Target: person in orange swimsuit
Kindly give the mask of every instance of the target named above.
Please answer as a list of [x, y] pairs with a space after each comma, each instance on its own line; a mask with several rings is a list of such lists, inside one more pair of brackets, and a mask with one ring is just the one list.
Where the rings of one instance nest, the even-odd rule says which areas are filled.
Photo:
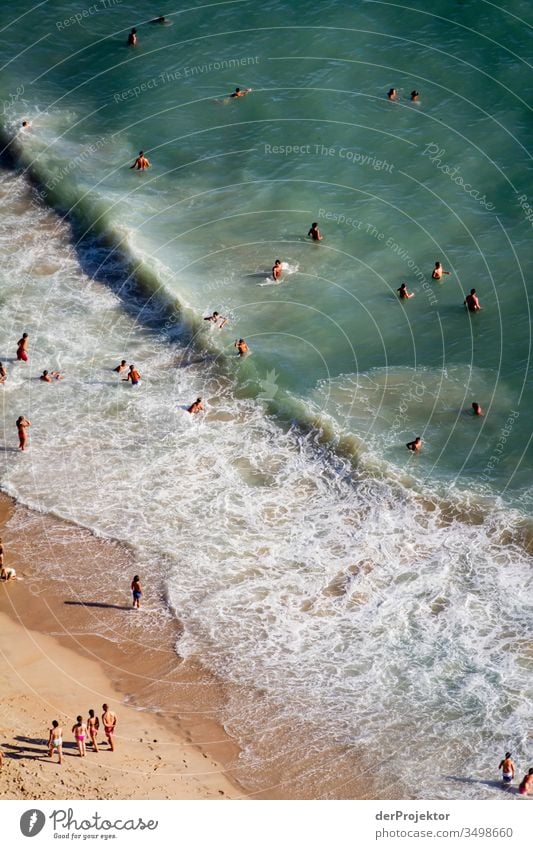
[[18, 431], [19, 443], [19, 449], [23, 451], [25, 450], [27, 443], [27, 436], [26, 429], [31, 426], [31, 422], [23, 416], [19, 416], [16, 422], [17, 427]]
[[87, 727], [83, 721], [82, 715], [77, 716], [77, 722], [73, 725], [72, 730], [76, 740], [80, 757], [84, 757], [86, 753], [85, 745], [85, 741], [87, 737]]

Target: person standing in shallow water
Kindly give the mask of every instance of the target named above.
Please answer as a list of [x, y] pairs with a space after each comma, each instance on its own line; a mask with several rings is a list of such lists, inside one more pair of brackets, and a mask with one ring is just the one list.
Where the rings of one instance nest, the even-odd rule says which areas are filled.
[[143, 594], [139, 576], [135, 575], [133, 579], [131, 584], [131, 588], [133, 599], [133, 607], [139, 609], [140, 609], [140, 600]]
[[16, 422], [18, 432], [19, 442], [19, 450], [24, 451], [27, 445], [27, 436], [26, 429], [31, 426], [31, 422], [23, 416], [19, 416]]
[[28, 359], [28, 333], [24, 332], [22, 336], [18, 341], [17, 346], [17, 360], [26, 362]]
[[151, 166], [147, 158], [141, 149], [138, 156], [132, 166], [130, 166], [130, 170], [135, 169], [143, 171]]
[[319, 241], [323, 238], [319, 230], [317, 222], [313, 222], [308, 232], [308, 237], [311, 237], [313, 241]]
[[134, 28], [132, 28], [128, 36], [128, 38], [127, 42], [128, 46], [136, 46], [137, 42], [137, 34], [136, 36], [137, 30]]
[[406, 446], [409, 450], [413, 452], [417, 452], [421, 449], [422, 445], [422, 441], [420, 437], [416, 437], [415, 440], [412, 441], [406, 444]]
[[502, 781], [504, 785], [510, 785], [515, 777], [515, 766], [512, 760], [510, 752], [506, 752], [505, 757], [500, 763], [498, 769], [502, 771]]

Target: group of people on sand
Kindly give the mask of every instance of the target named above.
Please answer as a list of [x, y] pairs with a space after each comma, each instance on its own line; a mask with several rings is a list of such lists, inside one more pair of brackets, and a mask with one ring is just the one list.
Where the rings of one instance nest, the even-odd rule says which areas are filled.
[[[505, 787], [510, 787], [515, 778], [516, 768], [512, 758], [511, 752], [506, 752], [504, 757], [500, 762], [498, 769], [502, 771], [502, 782]], [[521, 795], [527, 795], [533, 791], [533, 767], [528, 769], [528, 771], [524, 776], [518, 787], [518, 793]]]
[[[80, 757], [85, 757], [87, 744], [91, 744], [95, 753], [99, 752], [97, 737], [100, 729], [100, 720], [95, 714], [94, 709], [89, 709], [87, 721], [84, 721], [82, 716], [78, 715], [71, 731], [75, 739]], [[61, 766], [63, 759], [63, 736], [64, 732], [58, 720], [52, 720], [52, 726], [49, 730], [48, 743], [48, 755], [51, 759], [54, 754], [58, 754], [58, 762]], [[118, 718], [115, 712], [105, 703], [102, 706], [102, 725], [110, 750], [115, 751], [114, 736]]]

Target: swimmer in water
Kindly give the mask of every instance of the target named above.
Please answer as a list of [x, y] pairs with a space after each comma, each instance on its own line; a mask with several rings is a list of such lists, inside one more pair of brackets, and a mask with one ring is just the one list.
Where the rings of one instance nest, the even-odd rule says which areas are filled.
[[413, 452], [417, 452], [421, 449], [422, 445], [422, 441], [420, 437], [416, 437], [415, 440], [412, 441], [406, 444], [406, 446], [409, 450]]
[[397, 98], [397, 91], [395, 88], [391, 88], [388, 93], [387, 96], [389, 100], [396, 100]]
[[419, 93], [416, 89], [411, 92], [410, 99], [413, 102], [418, 102], [419, 100]]
[[515, 766], [512, 760], [510, 752], [506, 752], [505, 757], [500, 763], [498, 769], [502, 771], [502, 781], [504, 785], [510, 785], [514, 779], [515, 775]]
[[130, 166], [130, 170], [135, 169], [144, 171], [147, 168], [151, 167], [149, 161], [145, 155], [143, 151], [140, 151], [138, 156], [132, 166]]
[[126, 360], [122, 360], [120, 364], [113, 369], [113, 371], [119, 374], [123, 372], [127, 369], [127, 362]]
[[53, 377], [57, 380], [63, 379], [63, 376], [59, 373], [55, 371], [49, 372], [45, 369], [39, 379], [44, 382], [51, 383]]
[[413, 297], [415, 293], [408, 293], [407, 288], [405, 283], [402, 283], [400, 287], [397, 290], [399, 297], [401, 300], [405, 299], [409, 299]]
[[240, 339], [235, 341], [234, 346], [238, 351], [239, 356], [242, 357], [246, 355], [249, 351], [249, 348], [247, 344], [244, 339]]
[[203, 403], [201, 397], [198, 397], [195, 402], [190, 405], [187, 411], [192, 414], [204, 411]]
[[140, 375], [133, 364], [131, 364], [127, 378], [121, 380], [125, 382], [131, 381], [132, 386], [138, 385], [140, 381]]
[[6, 382], [7, 376], [7, 372], [5, 368], [1, 362], [0, 363], [0, 384], [4, 384]]
[[17, 360], [26, 362], [28, 359], [28, 335], [25, 331], [22, 336], [17, 343]]
[[484, 413], [481, 407], [478, 402], [473, 402], [472, 404], [473, 414], [476, 416], [482, 416], [485, 414]]
[[315, 241], [319, 241], [323, 238], [319, 231], [317, 222], [313, 222], [309, 230], [307, 235], [311, 237]]
[[233, 93], [229, 95], [232, 98], [237, 98], [246, 96], [250, 91], [251, 93], [251, 89], [247, 89], [243, 90], [237, 87]]
[[27, 120], [23, 120], [21, 125], [22, 129], [30, 129], [31, 125]]
[[130, 33], [129, 33], [127, 42], [128, 46], [136, 46], [137, 42], [137, 34], [136, 36], [137, 30], [133, 27]]
[[26, 429], [31, 426], [31, 422], [23, 416], [19, 416], [19, 417], [16, 421], [17, 431], [18, 429], [19, 445], [19, 450], [24, 451], [26, 447], [27, 443], [27, 436]]
[[168, 24], [172, 23], [162, 15], [156, 18], [152, 19], [149, 23], [154, 24]]
[[442, 266], [441, 262], [437, 261], [433, 270], [432, 275], [432, 279], [439, 280], [441, 279], [443, 275], [450, 275], [450, 272], [444, 270]]
[[218, 311], [214, 311], [212, 315], [203, 318], [206, 321], [210, 321], [221, 329], [227, 324], [228, 320], [227, 318], [220, 315]]
[[464, 304], [468, 309], [468, 311], [474, 312], [478, 311], [482, 309], [475, 289], [471, 289], [469, 295], [467, 295]]
[[273, 267], [272, 268], [272, 276], [274, 280], [279, 280], [282, 276], [282, 270], [283, 272], [281, 261], [278, 259], [276, 259]]

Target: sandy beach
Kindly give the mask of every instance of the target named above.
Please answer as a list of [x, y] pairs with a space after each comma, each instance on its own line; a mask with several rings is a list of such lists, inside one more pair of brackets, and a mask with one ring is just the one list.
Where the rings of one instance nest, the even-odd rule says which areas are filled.
[[[208, 686], [189, 671], [182, 679], [182, 692], [199, 687], [206, 696], [206, 713], [180, 715], [179, 705], [151, 711], [133, 704], [132, 691], [142, 689], [141, 680], [147, 692], [158, 676], [170, 686], [171, 673], [181, 664], [171, 646], [169, 629], [162, 637], [169, 642], [165, 652], [138, 645], [135, 649], [90, 634], [84, 605], [64, 607], [65, 599], [58, 597], [56, 585], [41, 575], [42, 594], [36, 593], [33, 582], [42, 550], [53, 545], [54, 530], [62, 524], [18, 507], [9, 499], [1, 497], [0, 528], [6, 550], [6, 565], [16, 565], [19, 580], [0, 584], [0, 625], [2, 710], [0, 717], [0, 745], [5, 759], [0, 778], [1, 796], [11, 799], [67, 798], [120, 799], [208, 799], [241, 798], [244, 792], [224, 774], [223, 758], [231, 764], [237, 752], [221, 728], [210, 719]], [[79, 712], [85, 717], [90, 707], [100, 716], [102, 703], [106, 701], [119, 716], [115, 752], [111, 753], [101, 730], [99, 754], [88, 749], [85, 759], [79, 758], [71, 729]], [[64, 765], [48, 759], [46, 742], [52, 719], [57, 719], [64, 728]], [[14, 519], [35, 525], [21, 546], [15, 541], [8, 523]], [[77, 535], [88, 555], [83, 531], [72, 530], [70, 544]], [[106, 544], [93, 539], [93, 547], [105, 550]], [[35, 554], [30, 559], [23, 551], [28, 545]], [[120, 681], [129, 686], [127, 691], [116, 684]], [[153, 669], [153, 678], [146, 676], [147, 669]], [[128, 668], [135, 676], [128, 681]], [[68, 554], [64, 547], [57, 556]]]

